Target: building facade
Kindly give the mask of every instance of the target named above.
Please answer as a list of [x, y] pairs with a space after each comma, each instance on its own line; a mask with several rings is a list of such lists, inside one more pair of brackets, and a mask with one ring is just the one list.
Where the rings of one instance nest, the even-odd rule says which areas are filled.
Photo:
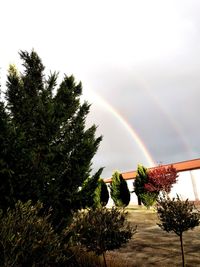
[[[192, 201], [199, 201], [200, 199], [200, 158], [196, 159], [180, 162], [162, 165], [166, 167], [172, 165], [175, 167], [178, 173], [177, 183], [173, 185], [172, 189], [170, 193], [170, 197], [174, 197], [178, 194], [183, 200], [188, 199]], [[136, 171], [131, 171], [133, 172], [126, 172], [122, 173], [123, 178], [126, 180], [130, 191], [131, 192], [134, 190], [133, 185], [134, 180], [136, 176]], [[137, 204], [137, 197], [135, 193], [131, 193], [131, 197], [130, 204]], [[108, 184], [111, 183], [111, 178], [108, 178], [103, 180]], [[110, 197], [108, 205], [112, 205], [113, 203], [111, 198]]]

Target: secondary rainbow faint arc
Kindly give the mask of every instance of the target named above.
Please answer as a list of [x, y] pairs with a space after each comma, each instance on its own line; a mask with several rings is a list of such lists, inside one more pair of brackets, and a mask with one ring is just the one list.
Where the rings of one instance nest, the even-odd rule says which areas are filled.
[[149, 167], [151, 167], [155, 166], [155, 163], [152, 156], [151, 157], [150, 153], [141, 139], [136, 132], [120, 113], [102, 97], [96, 93], [92, 91], [88, 90], [88, 97], [91, 98], [91, 96], [93, 100], [102, 105], [114, 116], [118, 119], [118, 120], [131, 135], [138, 146], [142, 152], [146, 159], [149, 165]]
[[152, 91], [150, 86], [147, 83], [143, 77], [142, 79], [138, 73], [137, 72], [136, 80], [141, 87], [152, 99], [155, 103], [157, 107], [163, 114], [171, 125], [173, 130], [174, 130], [179, 137], [189, 157], [192, 157], [193, 155], [192, 151], [187, 139], [185, 137], [179, 126], [177, 121], [174, 119], [163, 105], [161, 105], [160, 101], [157, 95]]

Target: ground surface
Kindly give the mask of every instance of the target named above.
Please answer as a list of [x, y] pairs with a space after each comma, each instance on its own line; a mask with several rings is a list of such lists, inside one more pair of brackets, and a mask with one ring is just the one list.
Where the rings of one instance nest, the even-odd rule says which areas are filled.
[[[158, 221], [157, 216], [154, 210], [146, 210], [144, 207], [142, 208], [134, 207], [128, 209], [129, 215], [129, 220], [133, 223], [137, 225], [137, 233], [133, 237], [131, 241], [120, 249], [113, 252], [107, 253], [107, 259], [111, 258], [117, 260], [117, 258], [120, 259], [120, 263], [123, 259], [122, 267], [147, 267], [151, 266], [162, 267], [171, 267], [182, 266], [181, 254], [179, 237], [172, 233], [168, 233], [164, 231], [157, 225]], [[186, 264], [187, 267], [200, 267], [200, 227], [196, 227], [195, 229], [184, 233], [183, 237], [184, 243], [185, 254]]]

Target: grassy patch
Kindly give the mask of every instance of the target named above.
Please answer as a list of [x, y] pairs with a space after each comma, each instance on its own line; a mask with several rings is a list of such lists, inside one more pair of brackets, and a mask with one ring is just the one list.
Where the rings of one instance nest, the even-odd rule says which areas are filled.
[[[121, 248], [121, 249], [108, 253], [108, 256], [115, 258], [115, 261], [119, 260], [120, 261], [124, 260], [129, 267], [144, 267], [148, 266], [165, 267], [172, 267], [181, 266], [181, 261], [180, 244], [179, 240], [175, 234], [171, 233], [167, 233], [162, 230], [157, 226], [158, 220], [157, 214], [154, 209], [147, 210], [145, 207], [131, 206], [127, 208], [129, 214], [128, 218], [132, 223], [137, 225], [137, 232], [132, 240]], [[200, 266], [200, 258], [199, 254], [200, 246], [200, 227], [198, 227], [193, 230], [186, 232], [184, 235], [185, 250], [186, 262], [186, 266], [191, 267], [195, 267]]]

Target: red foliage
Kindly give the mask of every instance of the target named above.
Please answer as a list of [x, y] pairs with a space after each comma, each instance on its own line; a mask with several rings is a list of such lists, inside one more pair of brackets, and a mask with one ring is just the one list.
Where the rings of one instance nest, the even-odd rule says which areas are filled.
[[149, 192], [158, 192], [163, 191], [167, 193], [169, 193], [171, 189], [173, 184], [176, 183], [178, 175], [176, 170], [172, 165], [167, 167], [161, 166], [151, 169], [153, 170], [148, 170], [147, 174], [148, 178], [148, 183], [147, 183], [144, 185], [145, 189]]

